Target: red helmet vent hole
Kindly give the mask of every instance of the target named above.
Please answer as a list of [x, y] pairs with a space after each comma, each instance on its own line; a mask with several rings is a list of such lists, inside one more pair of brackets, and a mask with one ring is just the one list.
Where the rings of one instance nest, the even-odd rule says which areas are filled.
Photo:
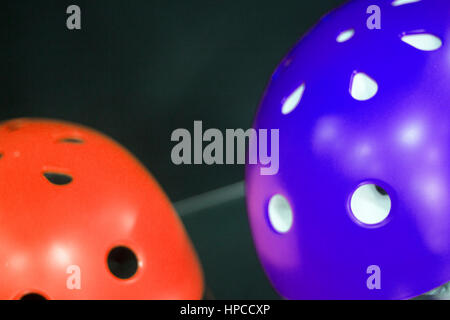
[[48, 300], [45, 297], [39, 294], [35, 293], [29, 293], [24, 295], [19, 299], [22, 300]]
[[85, 142], [82, 139], [73, 137], [67, 137], [69, 138], [64, 138], [59, 140], [60, 143], [66, 143], [77, 144], [81, 144]]
[[44, 177], [51, 183], [55, 185], [66, 185], [72, 182], [73, 178], [69, 175], [61, 173], [49, 172], [44, 172]]
[[124, 246], [117, 246], [112, 249], [109, 253], [107, 259], [108, 268], [113, 275], [120, 279], [128, 279], [135, 275], [137, 271], [138, 267], [138, 260], [134, 252], [130, 249]]

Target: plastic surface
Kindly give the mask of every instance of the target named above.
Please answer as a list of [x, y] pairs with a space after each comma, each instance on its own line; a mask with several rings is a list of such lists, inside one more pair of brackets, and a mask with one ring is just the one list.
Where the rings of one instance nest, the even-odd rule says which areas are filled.
[[[249, 165], [246, 169], [246, 189], [250, 223], [258, 255], [269, 278], [279, 293], [288, 299], [405, 299], [420, 295], [450, 280], [450, 45], [450, 2], [446, 0], [429, 0], [395, 6], [389, 1], [351, 1], [351, 2], [324, 17], [291, 51], [275, 71], [263, 97], [254, 124], [254, 128], [279, 129], [280, 171], [275, 175], [260, 175], [260, 165]], [[383, 222], [371, 225], [360, 223], [351, 212], [350, 200], [357, 187], [370, 183], [376, 184], [387, 192], [392, 203], [389, 215]], [[289, 230], [277, 232], [272, 225], [268, 212], [269, 201], [276, 193], [285, 197], [292, 211], [292, 225]], [[402, 35], [430, 33], [441, 41], [441, 46], [431, 41], [433, 48], [425, 51], [423, 43], [415, 47], [402, 40]], [[381, 30], [371, 30], [366, 27], [367, 7], [377, 4], [381, 10]], [[369, 77], [365, 87], [355, 88], [352, 97], [352, 78], [357, 74]], [[374, 265], [379, 267], [380, 288], [370, 288], [369, 281]], [[305, 92], [294, 96], [303, 83]], [[282, 214], [289, 216], [289, 209]]]
[[[0, 288], [0, 299], [14, 299], [30, 293], [36, 293], [48, 299], [200, 299], [203, 294], [203, 280], [200, 266], [195, 253], [180, 221], [168, 199], [155, 180], [133, 156], [112, 140], [90, 129], [72, 124], [47, 120], [20, 119], [1, 123], [0, 128], [0, 270], [2, 277]], [[121, 279], [113, 275], [108, 266], [108, 254], [116, 246], [124, 246], [132, 250], [138, 261], [137, 272], [129, 278]], [[81, 289], [71, 288], [69, 279], [78, 266], [80, 271]], [[55, 179], [51, 182], [51, 174], [61, 174], [72, 179]]]

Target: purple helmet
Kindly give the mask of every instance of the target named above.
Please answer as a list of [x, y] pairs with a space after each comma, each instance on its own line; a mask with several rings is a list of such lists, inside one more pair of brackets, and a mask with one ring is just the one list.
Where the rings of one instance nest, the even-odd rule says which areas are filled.
[[272, 76], [264, 95], [254, 122], [254, 129], [279, 129], [279, 172], [273, 175], [261, 175], [261, 165], [248, 165], [246, 169], [246, 188], [250, 225], [258, 254], [264, 268], [273, 285], [282, 296], [289, 299], [406, 299], [421, 295], [450, 281], [450, 0], [354, 0], [325, 16], [285, 57]]

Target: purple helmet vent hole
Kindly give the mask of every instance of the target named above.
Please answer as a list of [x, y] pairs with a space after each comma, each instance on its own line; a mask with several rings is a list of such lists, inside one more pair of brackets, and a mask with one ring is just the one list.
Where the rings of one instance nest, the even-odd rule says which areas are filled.
[[355, 71], [351, 77], [350, 86], [350, 93], [352, 97], [356, 100], [360, 101], [364, 101], [368, 100], [372, 98], [377, 94], [378, 90], [378, 85], [376, 81], [365, 73]]
[[353, 29], [350, 29], [343, 31], [337, 36], [336, 40], [338, 43], [342, 43], [347, 41], [351, 39], [354, 35], [355, 34], [355, 30]]
[[353, 193], [350, 200], [350, 208], [352, 216], [359, 223], [368, 226], [380, 226], [387, 219], [390, 214], [392, 206], [391, 198], [386, 190], [378, 185], [371, 183], [366, 183], [359, 186]]
[[291, 206], [288, 201], [283, 195], [279, 194], [274, 194], [271, 198], [268, 205], [268, 219], [271, 226], [277, 233], [287, 233], [291, 228], [293, 224], [293, 211]]
[[433, 51], [437, 50], [442, 47], [442, 40], [438, 37], [432, 34], [428, 33], [403, 33], [401, 36], [401, 40], [407, 44], [419, 50], [424, 51]]
[[305, 89], [305, 83], [303, 83], [285, 99], [282, 102], [282, 114], [286, 115], [292, 112], [299, 104], [303, 96]]
[[392, 3], [393, 6], [395, 7], [404, 5], [414, 3], [422, 1], [420, 0], [394, 0]]

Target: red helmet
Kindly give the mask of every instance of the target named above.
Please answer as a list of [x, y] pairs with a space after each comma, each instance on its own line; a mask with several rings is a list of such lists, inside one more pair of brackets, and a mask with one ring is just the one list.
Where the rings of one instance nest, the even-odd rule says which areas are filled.
[[200, 299], [203, 293], [203, 279], [200, 265], [181, 222], [162, 189], [141, 163], [122, 147], [104, 135], [84, 127], [59, 121], [45, 120], [17, 119], [0, 124], [0, 272], [2, 279], [0, 290], [0, 299], [42, 298], [51, 299]]

